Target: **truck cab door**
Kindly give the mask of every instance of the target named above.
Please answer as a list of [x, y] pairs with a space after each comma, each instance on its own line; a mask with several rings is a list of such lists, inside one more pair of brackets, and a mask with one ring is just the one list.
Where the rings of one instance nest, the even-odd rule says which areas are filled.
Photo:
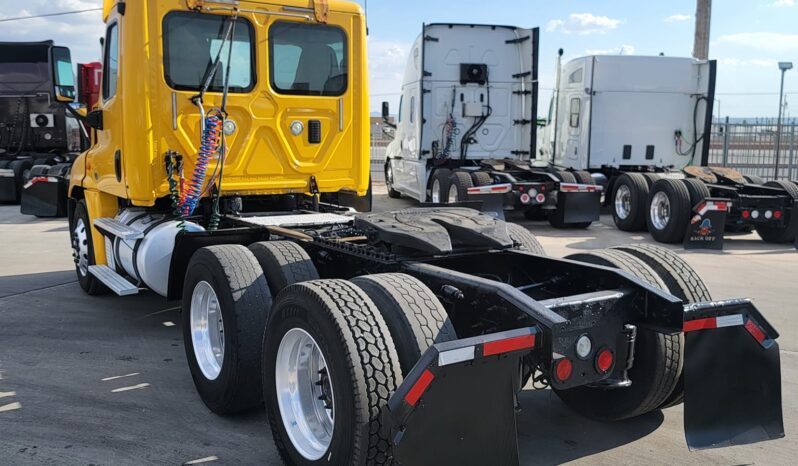
[[583, 122], [583, 99], [578, 95], [571, 95], [567, 101], [567, 119], [564, 133], [566, 136], [565, 146], [563, 155], [565, 159], [569, 161], [568, 166], [576, 168], [575, 162], [580, 158], [580, 149], [581, 129]]
[[98, 108], [102, 115], [102, 128], [96, 131], [96, 142], [87, 153], [87, 171], [86, 175], [92, 179], [100, 191], [123, 198], [127, 198], [127, 191], [123, 176], [123, 155], [124, 140], [122, 123], [123, 113], [123, 90], [119, 85], [119, 75], [121, 60], [120, 47], [122, 22], [115, 9], [109, 17], [104, 45], [103, 58], [103, 66], [105, 71], [103, 74], [101, 99]]

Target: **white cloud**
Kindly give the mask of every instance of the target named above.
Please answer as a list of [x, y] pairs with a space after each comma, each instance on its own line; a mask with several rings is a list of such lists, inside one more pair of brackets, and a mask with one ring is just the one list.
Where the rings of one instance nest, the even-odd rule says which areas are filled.
[[753, 59], [747, 60], [735, 58], [722, 58], [718, 60], [720, 64], [725, 66], [746, 67], [771, 67], [775, 68], [777, 64], [777, 60], [759, 59]]
[[795, 0], [777, 0], [771, 4], [771, 6], [778, 7], [791, 7], [795, 6]]
[[635, 47], [631, 45], [623, 45], [617, 48], [603, 49], [589, 49], [585, 50], [585, 55], [634, 55]]
[[794, 51], [798, 51], [798, 34], [790, 34], [766, 32], [753, 32], [749, 33], [744, 33], [730, 34], [721, 36], [716, 40], [720, 43], [724, 43], [738, 46], [751, 48], [773, 53], [781, 53]]
[[669, 16], [664, 19], [665, 22], [680, 22], [692, 20], [693, 16], [688, 14], [675, 14], [670, 16]]
[[615, 29], [623, 22], [619, 19], [615, 19], [604, 16], [597, 16], [590, 13], [571, 13], [566, 20], [557, 19], [549, 21], [546, 26], [546, 30], [550, 32], [559, 30], [567, 34], [589, 35], [592, 34], [604, 34], [611, 30]]
[[406, 63], [411, 45], [403, 43], [376, 40], [370, 35], [368, 46], [370, 94], [373, 96], [370, 100], [371, 111], [378, 111], [382, 101], [389, 101], [393, 110], [397, 109]]

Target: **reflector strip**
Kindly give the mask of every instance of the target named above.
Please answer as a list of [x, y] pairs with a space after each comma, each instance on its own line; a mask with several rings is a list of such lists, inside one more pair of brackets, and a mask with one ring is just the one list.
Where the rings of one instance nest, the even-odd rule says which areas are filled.
[[454, 350], [446, 351], [439, 353], [438, 367], [444, 366], [466, 361], [473, 360], [475, 356], [475, 346], [470, 346], [468, 347], [461, 348]]
[[509, 193], [512, 189], [512, 185], [508, 183], [506, 184], [493, 185], [485, 186], [468, 188], [466, 192], [470, 195], [491, 194], [500, 194]]
[[426, 369], [405, 396], [404, 399], [410, 406], [415, 406], [434, 378], [432, 372]]
[[535, 335], [533, 334], [485, 343], [483, 346], [483, 356], [489, 356], [524, 349], [533, 348], [535, 344]]
[[599, 192], [603, 190], [603, 187], [599, 185], [588, 185], [584, 184], [564, 183], [560, 183], [559, 187], [561, 191], [566, 192]]
[[54, 177], [33, 177], [29, 182], [24, 185], [24, 188], [27, 189], [31, 187], [34, 184], [41, 182], [58, 182], [58, 179]]
[[721, 201], [706, 201], [699, 205], [699, 206], [696, 210], [699, 215], [703, 215], [707, 212], [712, 211], [728, 211], [731, 206], [731, 202]]
[[682, 331], [687, 332], [699, 330], [721, 328], [725, 327], [740, 326], [744, 324], [744, 317], [741, 314], [733, 315], [714, 317], [684, 322]]
[[766, 340], [766, 336], [764, 333], [752, 319], [748, 319], [745, 324], [745, 329], [761, 344]]

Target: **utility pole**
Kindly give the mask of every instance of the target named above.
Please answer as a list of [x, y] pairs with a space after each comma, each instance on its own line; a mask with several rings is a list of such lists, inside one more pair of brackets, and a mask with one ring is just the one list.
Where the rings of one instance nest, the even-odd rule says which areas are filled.
[[695, 32], [693, 57], [700, 60], [707, 60], [709, 55], [710, 26], [711, 18], [711, 0], [697, 0], [695, 19]]
[[775, 168], [774, 179], [778, 181], [779, 175], [779, 162], [781, 145], [782, 131], [783, 102], [784, 90], [784, 80], [786, 72], [787, 71], [793, 68], [792, 62], [779, 62], [778, 66], [781, 72], [781, 79], [779, 105], [779, 110], [777, 124], [776, 149], [775, 154]]

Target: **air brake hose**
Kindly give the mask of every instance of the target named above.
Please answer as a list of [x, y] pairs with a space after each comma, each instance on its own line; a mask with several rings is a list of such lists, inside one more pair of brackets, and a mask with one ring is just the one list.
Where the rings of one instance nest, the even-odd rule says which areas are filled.
[[204, 129], [202, 131], [200, 148], [192, 176], [188, 181], [181, 200], [181, 205], [183, 216], [188, 217], [192, 215], [197, 206], [203, 191], [204, 184], [207, 176], [207, 169], [214, 155], [218, 154], [220, 146], [222, 128], [221, 127], [222, 123], [220, 118], [216, 115], [208, 115], [205, 119]]

